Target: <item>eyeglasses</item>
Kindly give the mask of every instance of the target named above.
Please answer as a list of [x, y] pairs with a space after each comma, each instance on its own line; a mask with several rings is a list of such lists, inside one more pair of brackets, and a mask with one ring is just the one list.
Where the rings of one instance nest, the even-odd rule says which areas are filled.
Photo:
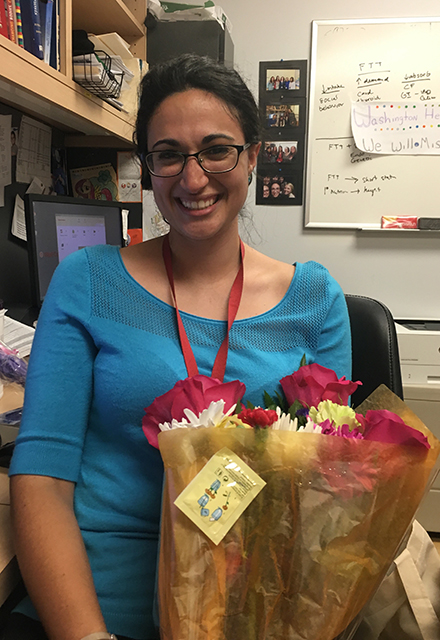
[[150, 152], [146, 154], [145, 159], [146, 166], [152, 175], [158, 177], [173, 177], [179, 175], [183, 170], [188, 158], [192, 157], [196, 158], [199, 164], [204, 171], [208, 173], [218, 174], [231, 171], [237, 166], [240, 154], [251, 146], [249, 142], [243, 145], [218, 145], [205, 149], [193, 154], [188, 154], [170, 149]]

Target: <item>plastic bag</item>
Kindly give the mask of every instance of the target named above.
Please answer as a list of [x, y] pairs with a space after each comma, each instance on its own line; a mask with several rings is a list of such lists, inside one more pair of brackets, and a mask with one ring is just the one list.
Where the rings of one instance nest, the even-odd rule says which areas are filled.
[[[406, 423], [424, 432], [431, 444], [430, 450], [361, 440], [329, 437], [321, 434], [264, 431], [264, 441], [253, 430], [210, 428], [167, 431], [159, 435], [159, 444], [165, 467], [158, 588], [162, 640], [185, 638], [193, 640], [329, 640], [351, 637], [365, 606], [376, 591], [393, 560], [426, 490], [440, 450], [440, 444], [400, 400], [389, 391], [385, 396], [372, 394], [365, 409], [388, 408], [403, 416]], [[211, 542], [173, 503], [176, 498], [215, 453], [225, 446], [234, 452], [268, 483], [218, 545]]]
[[27, 372], [27, 363], [18, 355], [18, 351], [8, 348], [4, 343], [0, 341], [0, 380], [4, 383], [18, 383], [19, 385], [24, 386]]

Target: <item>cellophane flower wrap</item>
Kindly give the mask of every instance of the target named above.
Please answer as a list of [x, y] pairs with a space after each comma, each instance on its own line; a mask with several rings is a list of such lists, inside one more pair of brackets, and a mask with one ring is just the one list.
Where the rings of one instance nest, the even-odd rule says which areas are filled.
[[[396, 555], [432, 477], [440, 449], [440, 444], [402, 401], [383, 385], [354, 412], [345, 405], [358, 384], [336, 379], [336, 374], [316, 365], [309, 365], [281, 381], [288, 404], [293, 404], [303, 426], [292, 431], [292, 411], [272, 428], [254, 424], [254, 428], [240, 428], [230, 410], [243, 392], [237, 381], [231, 389], [218, 427], [204, 417], [204, 428], [170, 428], [199, 425], [196, 418], [209, 405], [193, 405], [173, 418], [172, 405], [176, 400], [176, 388], [155, 401], [160, 404], [164, 431], [157, 437], [165, 468], [158, 580], [158, 594], [161, 636], [163, 640], [329, 640], [351, 637], [364, 608], [378, 587]], [[235, 453], [267, 483], [217, 546], [185, 515], [173, 503], [214, 454], [225, 446]], [[152, 443], [156, 424], [150, 406], [144, 419], [144, 431]], [[210, 386], [211, 418], [216, 401], [223, 400], [221, 385], [216, 380]], [[242, 423], [258, 419], [257, 412], [241, 412]], [[338, 418], [327, 417], [328, 407], [336, 403]], [[189, 385], [193, 397], [194, 379], [181, 383], [177, 393]]]

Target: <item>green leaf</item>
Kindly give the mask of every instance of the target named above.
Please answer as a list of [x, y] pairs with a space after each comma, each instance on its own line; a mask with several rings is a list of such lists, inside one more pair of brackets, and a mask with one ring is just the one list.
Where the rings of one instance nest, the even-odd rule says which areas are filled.
[[279, 393], [280, 392], [275, 392], [276, 397], [278, 402], [277, 403], [277, 404], [281, 409], [284, 413], [288, 411], [288, 406], [287, 401], [284, 396]]
[[274, 406], [274, 401], [273, 399], [267, 391], [264, 391], [264, 396], [263, 394], [265, 408], [267, 409], [272, 408], [273, 404]]
[[301, 359], [300, 364], [299, 366], [301, 367], [306, 365], [307, 363], [306, 356], [304, 353]]
[[253, 404], [249, 401], [247, 401], [246, 405], [247, 409], [251, 409], [251, 410], [255, 409], [255, 405]]
[[237, 401], [235, 409], [234, 414], [238, 415], [242, 410], [242, 404], [241, 400], [239, 400]]
[[298, 411], [299, 410], [303, 408], [303, 407], [302, 403], [298, 400], [294, 400], [296, 401], [288, 408], [288, 412], [292, 419], [294, 419], [295, 418]]

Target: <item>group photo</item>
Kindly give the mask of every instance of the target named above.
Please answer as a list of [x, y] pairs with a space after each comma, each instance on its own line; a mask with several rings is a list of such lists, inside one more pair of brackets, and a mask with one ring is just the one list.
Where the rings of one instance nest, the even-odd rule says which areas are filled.
[[281, 104], [278, 105], [270, 104], [266, 106], [266, 126], [270, 128], [275, 127], [298, 127], [300, 122], [300, 108], [299, 104], [287, 104], [289, 105]]
[[300, 69], [269, 69], [266, 73], [267, 76], [266, 81], [266, 87], [267, 91], [280, 90], [300, 90]]
[[277, 176], [264, 176], [262, 182], [262, 198], [272, 200], [276, 199], [278, 201], [289, 199], [290, 200], [296, 198], [296, 190], [294, 184], [294, 178], [290, 176], [275, 175]]
[[288, 141], [278, 142], [268, 141], [264, 143], [264, 148], [262, 155], [263, 162], [275, 163], [280, 164], [293, 161], [298, 151], [298, 141]]

